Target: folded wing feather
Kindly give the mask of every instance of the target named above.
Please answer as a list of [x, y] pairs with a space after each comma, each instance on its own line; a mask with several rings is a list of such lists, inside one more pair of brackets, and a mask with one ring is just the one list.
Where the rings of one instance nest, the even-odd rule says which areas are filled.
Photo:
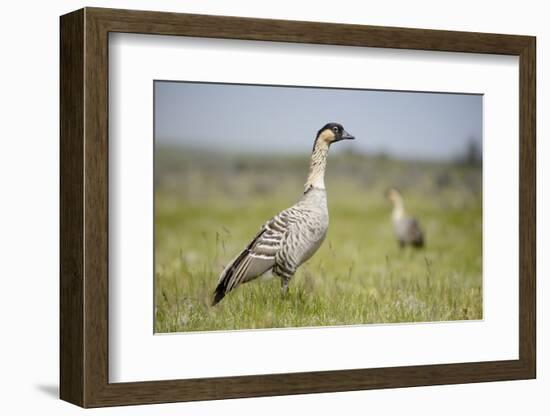
[[227, 293], [243, 283], [253, 280], [269, 270], [275, 265], [275, 258], [289, 226], [288, 217], [284, 211], [264, 224], [261, 230], [243, 251], [231, 261], [221, 274], [216, 288], [214, 294], [213, 305], [219, 302]]

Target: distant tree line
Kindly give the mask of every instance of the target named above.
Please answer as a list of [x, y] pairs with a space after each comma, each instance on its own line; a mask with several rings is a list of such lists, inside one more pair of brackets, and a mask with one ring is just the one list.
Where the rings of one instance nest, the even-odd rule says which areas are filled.
[[474, 138], [469, 139], [467, 142], [465, 148], [462, 153], [458, 156], [456, 161], [460, 164], [470, 166], [482, 166], [482, 148], [478, 141]]

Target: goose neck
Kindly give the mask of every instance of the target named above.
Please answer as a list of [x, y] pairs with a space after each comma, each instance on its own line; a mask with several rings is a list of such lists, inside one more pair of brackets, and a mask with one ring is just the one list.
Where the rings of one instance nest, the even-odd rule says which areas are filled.
[[312, 150], [308, 177], [305, 186], [306, 191], [312, 187], [314, 188], [325, 189], [324, 179], [326, 167], [329, 145], [323, 140], [317, 139]]

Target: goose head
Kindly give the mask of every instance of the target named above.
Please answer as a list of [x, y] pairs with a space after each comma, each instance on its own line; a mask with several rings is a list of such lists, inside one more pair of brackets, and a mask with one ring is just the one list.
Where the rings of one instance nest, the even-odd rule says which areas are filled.
[[387, 190], [385, 194], [387, 199], [393, 203], [394, 205], [403, 203], [402, 202], [402, 198], [401, 194], [398, 190], [394, 188], [391, 188]]
[[316, 140], [320, 140], [329, 145], [336, 142], [344, 140], [352, 140], [356, 138], [347, 132], [341, 124], [332, 122], [327, 124], [320, 129], [317, 134]]

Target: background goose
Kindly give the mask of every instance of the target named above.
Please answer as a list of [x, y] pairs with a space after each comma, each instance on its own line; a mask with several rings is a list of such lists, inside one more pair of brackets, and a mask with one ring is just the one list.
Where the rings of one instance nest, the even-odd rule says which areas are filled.
[[392, 220], [395, 235], [401, 248], [407, 245], [419, 248], [424, 246], [424, 234], [417, 219], [406, 214], [402, 195], [398, 190], [394, 189], [387, 190], [387, 198], [393, 203]]
[[232, 260], [221, 273], [215, 290], [212, 304], [214, 305], [221, 301], [226, 294], [241, 284], [251, 281], [269, 270], [281, 279], [283, 293], [287, 292], [289, 283], [297, 268], [314, 254], [323, 242], [327, 232], [329, 220], [326, 193], [324, 181], [328, 150], [332, 143], [346, 139], [354, 139], [339, 123], [329, 123], [319, 130], [314, 142], [310, 163], [309, 174], [306, 182], [303, 196], [296, 204], [284, 210], [266, 222], [258, 233], [245, 249]]

